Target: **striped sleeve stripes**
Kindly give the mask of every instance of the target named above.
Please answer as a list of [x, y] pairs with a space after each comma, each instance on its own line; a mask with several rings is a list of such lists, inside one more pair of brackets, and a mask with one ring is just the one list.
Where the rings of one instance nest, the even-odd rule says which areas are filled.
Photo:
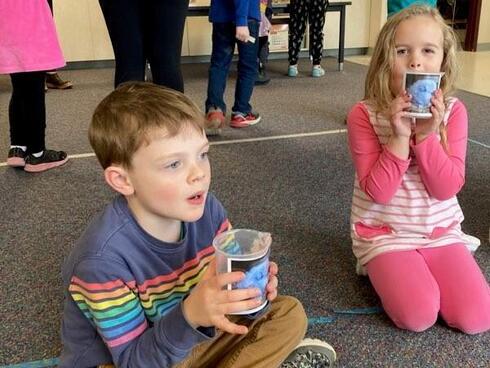
[[120, 280], [115, 280], [103, 283], [89, 283], [73, 276], [69, 287], [69, 291], [72, 297], [86, 317], [97, 327], [99, 333], [104, 340], [108, 347], [112, 348], [126, 343], [141, 335], [148, 327], [144, 312], [135, 293], [135, 286], [134, 282], [126, 283]]

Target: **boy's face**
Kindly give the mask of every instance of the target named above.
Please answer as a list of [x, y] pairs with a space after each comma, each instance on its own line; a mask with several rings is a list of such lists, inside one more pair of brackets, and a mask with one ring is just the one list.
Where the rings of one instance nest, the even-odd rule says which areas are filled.
[[154, 226], [169, 224], [178, 221], [192, 222], [201, 218], [210, 183], [211, 172], [208, 157], [209, 144], [205, 135], [189, 127], [184, 127], [182, 132], [171, 138], [165, 136], [165, 131], [158, 131], [152, 134], [150, 143], [142, 145], [133, 156], [131, 168], [127, 170], [127, 175], [135, 192], [129, 198], [130, 207], [141, 225], [150, 224]]
[[440, 72], [444, 54], [443, 43], [443, 33], [441, 28], [435, 20], [428, 16], [415, 16], [401, 22], [398, 26], [395, 35], [395, 64], [393, 68], [390, 85], [392, 94], [396, 96], [401, 92], [403, 84], [404, 73], [407, 71], [428, 72]]

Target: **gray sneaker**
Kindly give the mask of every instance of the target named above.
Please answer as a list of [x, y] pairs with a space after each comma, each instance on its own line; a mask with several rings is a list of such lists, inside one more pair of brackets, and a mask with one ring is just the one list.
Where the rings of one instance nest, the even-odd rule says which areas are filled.
[[324, 368], [333, 367], [333, 365], [336, 360], [336, 353], [332, 346], [320, 340], [306, 338], [295, 348], [282, 364], [279, 368]]

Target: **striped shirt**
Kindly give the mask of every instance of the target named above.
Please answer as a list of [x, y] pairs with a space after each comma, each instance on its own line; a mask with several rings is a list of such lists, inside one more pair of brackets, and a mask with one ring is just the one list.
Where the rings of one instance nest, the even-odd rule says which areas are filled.
[[171, 244], [160, 241], [143, 230], [132, 216], [124, 197], [118, 196], [88, 228], [65, 263], [63, 274], [66, 291], [62, 336], [64, 346], [60, 367], [90, 367], [113, 362], [119, 367], [164, 367], [171, 366], [185, 357], [195, 345], [214, 336], [214, 329], [194, 329], [185, 320], [181, 307], [182, 300], [200, 280], [214, 254], [212, 240], [216, 234], [230, 228], [224, 209], [215, 197], [209, 193], [207, 198], [203, 217], [194, 223], [185, 223], [184, 237], [180, 242]]
[[468, 243], [466, 236], [460, 228], [464, 217], [457, 200], [456, 195], [464, 184], [465, 161], [467, 138], [467, 114], [464, 105], [458, 100], [454, 98], [448, 102], [444, 119], [448, 140], [448, 154], [442, 147], [439, 134], [434, 133], [421, 142], [410, 144], [410, 157], [406, 160], [398, 157], [389, 151], [386, 146], [392, 133], [392, 129], [389, 120], [381, 114], [376, 114], [371, 106], [364, 101], [355, 105], [349, 114], [348, 121], [349, 145], [356, 170], [351, 213], [351, 235], [353, 243], [353, 251], [361, 267], [360, 272], [364, 273], [363, 267], [374, 257], [384, 252], [414, 249], [422, 247], [435, 247], [458, 243]]

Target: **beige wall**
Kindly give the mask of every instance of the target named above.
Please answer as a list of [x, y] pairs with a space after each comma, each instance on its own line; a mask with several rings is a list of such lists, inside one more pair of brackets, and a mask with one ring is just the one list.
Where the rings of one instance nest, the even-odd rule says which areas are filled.
[[479, 33], [478, 40], [478, 44], [486, 44], [487, 47], [490, 42], [490, 0], [482, 0], [482, 5], [480, 17]]
[[[60, 41], [67, 61], [85, 61], [113, 59], [113, 53], [105, 23], [97, 0], [54, 0], [55, 21], [57, 25]], [[347, 7], [346, 16], [346, 31], [345, 48], [360, 48], [373, 47], [378, 32], [386, 19], [386, 0], [352, 0], [352, 5]], [[186, 26], [182, 51], [182, 56], [195, 55], [209, 55], [211, 51], [211, 26], [206, 17], [188, 17]], [[328, 12], [326, 20], [325, 31], [325, 48], [334, 49], [338, 47], [339, 25], [339, 13]], [[480, 29], [479, 43], [490, 43], [490, 23], [488, 19], [490, 12], [490, 0], [483, 0]], [[209, 2], [209, 0], [192, 0], [196, 3]]]

